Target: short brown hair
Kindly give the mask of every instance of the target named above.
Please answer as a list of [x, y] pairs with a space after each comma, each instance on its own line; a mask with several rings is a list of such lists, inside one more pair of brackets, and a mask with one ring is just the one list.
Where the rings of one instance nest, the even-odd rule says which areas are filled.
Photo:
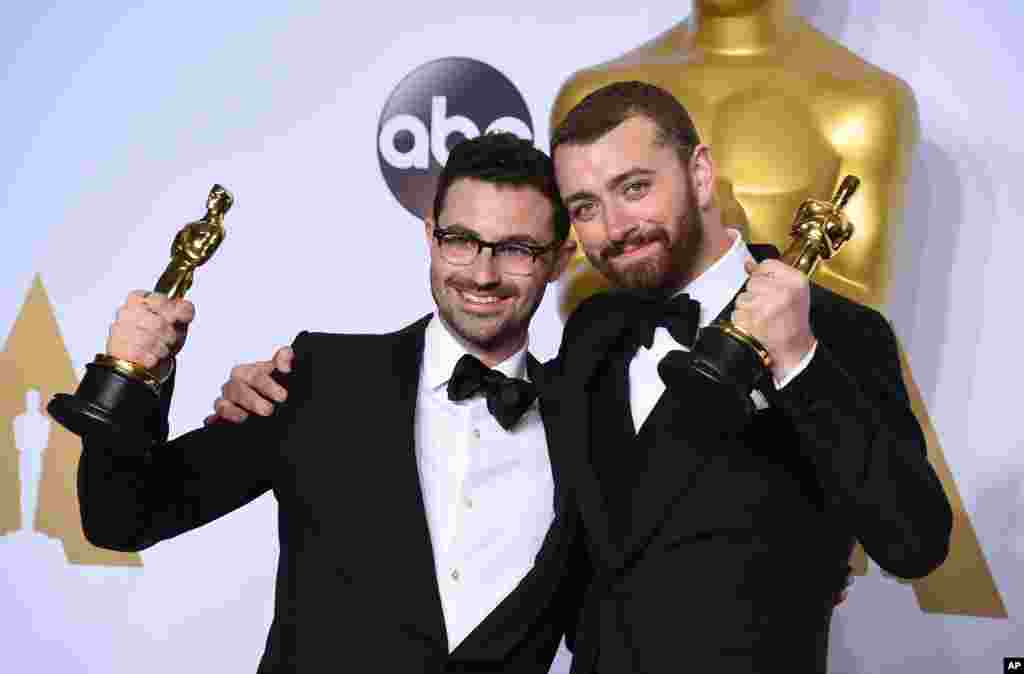
[[469, 178], [498, 185], [518, 187], [532, 187], [545, 197], [552, 206], [553, 212], [552, 220], [555, 240], [561, 242], [567, 238], [569, 231], [569, 214], [559, 195], [552, 160], [530, 141], [522, 139], [509, 132], [492, 132], [475, 138], [461, 141], [451, 149], [448, 160], [441, 172], [433, 206], [434, 222], [439, 220], [449, 188], [458, 179]]
[[557, 147], [564, 144], [587, 145], [599, 139], [629, 118], [640, 115], [648, 118], [657, 126], [658, 130], [655, 142], [659, 144], [671, 143], [676, 146], [679, 155], [684, 164], [688, 162], [700, 140], [696, 129], [688, 112], [672, 94], [654, 85], [638, 81], [626, 81], [612, 83], [592, 92], [576, 105], [553, 131], [550, 145], [552, 158]]

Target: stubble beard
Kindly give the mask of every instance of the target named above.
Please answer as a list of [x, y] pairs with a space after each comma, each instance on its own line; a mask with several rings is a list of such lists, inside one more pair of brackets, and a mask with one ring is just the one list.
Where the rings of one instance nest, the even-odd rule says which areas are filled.
[[692, 187], [688, 190], [686, 209], [676, 222], [676, 230], [681, 234], [674, 246], [670, 246], [667, 232], [661, 227], [646, 234], [647, 242], [660, 242], [664, 249], [649, 259], [639, 260], [623, 269], [616, 269], [611, 262], [615, 259], [601, 259], [597, 267], [614, 286], [625, 289], [644, 290], [667, 295], [676, 291], [691, 278], [700, 256], [702, 245], [703, 219]]
[[463, 311], [458, 307], [456, 298], [451, 296], [463, 287], [457, 285], [451, 286], [443, 280], [436, 281], [432, 279], [431, 290], [439, 316], [454, 336], [479, 351], [486, 352], [497, 350], [505, 342], [513, 338], [512, 334], [515, 330], [515, 317], [506, 314], [479, 316]]

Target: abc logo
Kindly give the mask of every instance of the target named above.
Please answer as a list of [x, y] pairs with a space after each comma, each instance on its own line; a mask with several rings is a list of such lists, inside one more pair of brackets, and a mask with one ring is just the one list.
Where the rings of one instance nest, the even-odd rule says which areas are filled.
[[401, 81], [389, 97], [381, 114], [378, 129], [378, 155], [383, 176], [391, 191], [405, 208], [419, 219], [430, 213], [439, 175], [451, 148], [461, 140], [492, 131], [508, 131], [528, 140], [533, 140], [532, 120], [524, 99], [512, 82], [492, 66], [469, 58], [450, 57], [433, 61], [418, 67]]

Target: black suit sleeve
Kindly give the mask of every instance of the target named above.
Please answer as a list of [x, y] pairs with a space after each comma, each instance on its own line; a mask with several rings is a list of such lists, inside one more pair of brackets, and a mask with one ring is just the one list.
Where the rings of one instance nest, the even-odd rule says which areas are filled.
[[814, 327], [819, 339], [817, 351], [806, 369], [771, 398], [793, 420], [800, 450], [814, 466], [829, 506], [836, 510], [871, 557], [883, 568], [901, 578], [924, 577], [945, 561], [953, 517], [943, 489], [926, 456], [926, 443], [920, 427], [912, 412], [902, 376], [896, 340], [887, 322], [879, 313], [842, 300], [822, 328]]
[[[78, 491], [83, 527], [87, 539], [96, 546], [123, 551], [137, 551], [211, 521], [251, 501], [271, 488], [278, 447], [294, 413], [308, 394], [311, 362], [303, 332], [293, 344], [296, 356], [292, 372], [280, 381], [289, 391], [289, 398], [268, 417], [251, 415], [241, 425], [222, 422], [186, 433], [170, 442], [162, 442], [147, 448], [104, 445], [94, 439], [85, 441], [78, 471]], [[150, 428], [161, 431], [160, 437], [166, 438], [170, 391], [164, 391], [161, 399], [162, 417], [149, 420]]]

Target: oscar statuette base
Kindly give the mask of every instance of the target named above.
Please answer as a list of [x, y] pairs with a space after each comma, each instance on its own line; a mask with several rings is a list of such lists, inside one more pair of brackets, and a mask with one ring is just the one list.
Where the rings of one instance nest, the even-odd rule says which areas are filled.
[[151, 445], [155, 439], [146, 429], [146, 424], [159, 409], [159, 398], [155, 389], [143, 381], [106, 366], [91, 362], [75, 394], [56, 394], [46, 408], [52, 418], [73, 433], [82, 437], [100, 439], [116, 439], [117, 443], [135, 447]]
[[727, 322], [715, 323], [700, 330], [693, 351], [692, 369], [720, 386], [731, 390], [738, 405], [748, 412], [753, 410], [750, 394], [761, 379], [767, 375], [771, 360], [763, 346], [752, 336]]

